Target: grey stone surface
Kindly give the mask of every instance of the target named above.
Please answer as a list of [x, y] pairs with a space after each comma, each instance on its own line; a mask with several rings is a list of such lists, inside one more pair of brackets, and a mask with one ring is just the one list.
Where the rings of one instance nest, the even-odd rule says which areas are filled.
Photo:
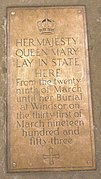
[[[0, 0], [0, 39], [1, 37], [0, 44], [0, 179], [55, 179], [101, 179], [101, 125], [101, 106], [100, 108], [101, 102], [101, 59], [100, 55], [101, 41], [101, 0], [47, 0], [18, 0], [20, 1], [14, 0]], [[5, 42], [6, 17], [6, 7], [13, 6], [50, 6], [53, 5], [51, 6], [57, 5], [55, 6], [62, 5], [85, 5], [86, 7], [87, 18], [88, 30], [89, 50], [90, 62], [90, 69], [91, 83], [92, 97], [93, 107], [94, 125], [95, 135], [96, 153], [96, 157], [97, 169], [94, 171], [84, 171], [52, 172], [44, 172], [22, 173], [7, 173], [6, 166], [6, 118], [7, 110], [5, 106], [6, 106], [6, 97], [7, 91], [6, 87], [7, 79], [7, 72], [6, 67], [7, 69], [5, 50], [6, 47]]]

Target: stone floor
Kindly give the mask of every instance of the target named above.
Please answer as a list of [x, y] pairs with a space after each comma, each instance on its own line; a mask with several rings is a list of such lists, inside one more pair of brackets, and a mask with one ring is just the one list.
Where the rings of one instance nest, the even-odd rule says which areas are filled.
[[[53, 178], [60, 179], [100, 179], [101, 177], [101, 141], [100, 143], [101, 137], [101, 131], [100, 127], [101, 123], [101, 116], [100, 118], [101, 112], [101, 106], [100, 108], [101, 102], [101, 59], [100, 54], [101, 48], [100, 50], [101, 42], [101, 0], [47, 0], [18, 0], [20, 1], [14, 0], [0, 0], [0, 39], [1, 37], [0, 44], [0, 72], [1, 76], [0, 81], [0, 131], [0, 179], [55, 179]], [[6, 26], [6, 8], [12, 6], [52, 6], [65, 5], [86, 5], [87, 21], [88, 30], [89, 50], [90, 63], [91, 81], [92, 97], [93, 107], [94, 125], [95, 135], [96, 153], [96, 157], [97, 169], [94, 171], [84, 171], [52, 172], [43, 172], [23, 173], [7, 173], [6, 168], [6, 116], [7, 110], [5, 106], [6, 106], [6, 92], [7, 94], [6, 85], [7, 75], [6, 54], [5, 50], [6, 48], [6, 32], [5, 34]]]

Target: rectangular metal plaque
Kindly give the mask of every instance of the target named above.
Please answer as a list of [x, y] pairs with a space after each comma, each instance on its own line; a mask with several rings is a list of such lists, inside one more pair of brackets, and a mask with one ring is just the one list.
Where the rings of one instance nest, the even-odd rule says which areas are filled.
[[8, 109], [7, 132], [7, 139], [8, 143], [7, 147], [8, 171], [12, 172], [29, 171], [54, 171], [77, 170], [86, 170], [95, 169], [95, 152], [94, 148], [93, 125], [90, 88], [87, 37], [85, 14], [85, 8], [82, 6], [68, 6], [66, 7], [51, 7], [35, 8], [31, 7], [25, 8], [8, 8], [7, 13], [7, 27], [8, 43], [7, 47], [8, 55]]

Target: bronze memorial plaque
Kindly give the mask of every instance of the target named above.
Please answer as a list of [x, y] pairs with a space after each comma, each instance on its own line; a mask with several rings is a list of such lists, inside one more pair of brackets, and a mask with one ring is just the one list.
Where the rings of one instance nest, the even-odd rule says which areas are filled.
[[78, 170], [88, 170], [95, 169], [95, 153], [94, 146], [93, 125], [89, 74], [89, 69], [88, 52], [85, 10], [84, 6], [69, 6], [65, 7], [40, 7], [8, 8], [7, 13], [7, 32], [8, 40], [7, 45], [8, 67], [8, 108], [7, 131], [7, 147], [8, 169], [9, 172], [35, 171], [55, 171]]

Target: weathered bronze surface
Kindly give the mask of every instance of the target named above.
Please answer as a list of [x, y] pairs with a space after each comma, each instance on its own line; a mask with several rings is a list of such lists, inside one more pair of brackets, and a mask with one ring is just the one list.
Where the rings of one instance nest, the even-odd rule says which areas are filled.
[[83, 6], [71, 6], [67, 7], [25, 8], [9, 8], [7, 16], [8, 18], [7, 26], [8, 42], [7, 48], [8, 54], [8, 109], [7, 132], [7, 137], [8, 145], [7, 149], [8, 163], [8, 171], [14, 172], [27, 171], [54, 171], [77, 170], [86, 170], [95, 169], [95, 157], [94, 144], [93, 127], [89, 74], [88, 50], [87, 41], [86, 23], [85, 16], [85, 10]]

